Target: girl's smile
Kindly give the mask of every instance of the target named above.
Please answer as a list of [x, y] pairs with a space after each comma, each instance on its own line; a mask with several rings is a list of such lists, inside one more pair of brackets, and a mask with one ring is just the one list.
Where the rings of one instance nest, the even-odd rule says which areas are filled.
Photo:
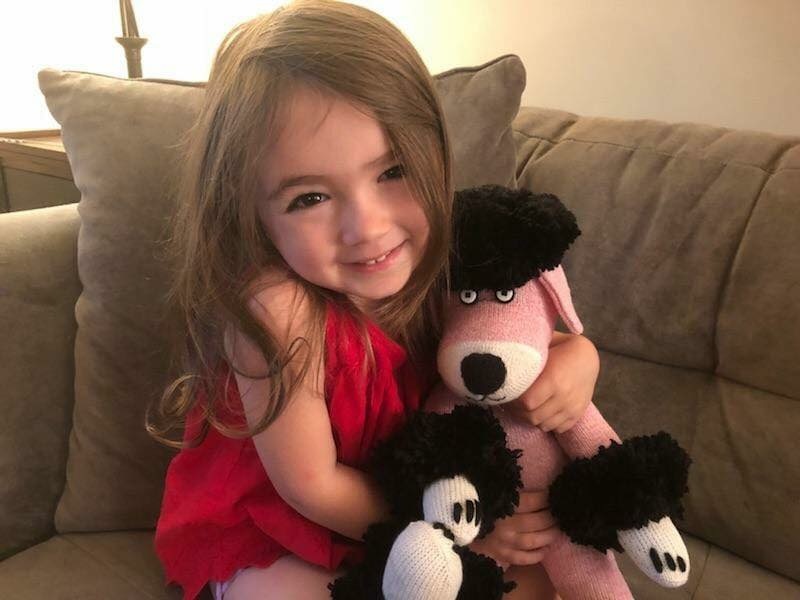
[[376, 257], [370, 259], [366, 259], [362, 261], [355, 261], [348, 264], [364, 272], [370, 272], [384, 270], [392, 266], [398, 254], [403, 249], [404, 241], [398, 245], [386, 252]]

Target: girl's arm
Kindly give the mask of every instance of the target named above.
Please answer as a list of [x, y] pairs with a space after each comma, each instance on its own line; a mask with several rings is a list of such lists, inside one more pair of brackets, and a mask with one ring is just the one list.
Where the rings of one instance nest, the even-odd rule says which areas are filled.
[[[361, 539], [368, 525], [389, 517], [388, 507], [374, 484], [363, 472], [339, 463], [324, 395], [323, 349], [317, 349], [318, 354], [312, 357], [305, 381], [276, 420], [262, 432], [252, 438], [263, 465], [278, 493], [292, 507], [310, 520], [352, 539]], [[296, 283], [288, 280], [254, 296], [250, 306], [254, 314], [284, 343], [304, 334], [308, 307]], [[264, 412], [270, 384], [268, 379], [254, 379], [235, 374], [248, 423], [252, 427]], [[228, 345], [234, 352], [229, 351], [239, 369], [247, 373], [265, 373], [263, 357], [255, 345], [244, 336], [234, 332], [229, 338], [232, 343]], [[276, 327], [273, 323], [281, 323], [287, 326]]]

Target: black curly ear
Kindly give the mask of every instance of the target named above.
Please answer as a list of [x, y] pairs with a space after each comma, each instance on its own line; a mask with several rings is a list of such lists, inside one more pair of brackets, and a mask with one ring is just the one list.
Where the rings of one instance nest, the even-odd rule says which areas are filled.
[[391, 504], [394, 514], [398, 519], [411, 521], [423, 519], [422, 500], [424, 489], [431, 483], [440, 479], [462, 474], [473, 484], [478, 492], [483, 510], [482, 533], [488, 532], [493, 528], [495, 520], [512, 514], [519, 499], [519, 490], [522, 486], [521, 471], [517, 459], [522, 451], [507, 449], [505, 431], [489, 410], [473, 405], [463, 405], [446, 414], [416, 412], [399, 431], [374, 449], [369, 466], [369, 470]]
[[683, 514], [682, 497], [687, 492], [688, 470], [691, 460], [688, 455], [668, 433], [662, 431], [654, 435], [629, 438], [621, 444], [614, 442], [608, 447], [601, 447], [594, 457], [576, 460], [566, 466], [562, 472], [551, 484], [549, 491], [549, 506], [561, 529], [576, 543], [591, 546], [603, 552], [610, 547], [622, 552], [616, 531], [642, 527], [650, 521], [657, 521], [663, 517], [680, 518]]
[[370, 525], [364, 534], [364, 559], [361, 563], [348, 567], [344, 574], [328, 585], [332, 600], [372, 600], [383, 598], [382, 589], [383, 572], [393, 543], [408, 523], [391, 520]]
[[454, 289], [511, 289], [519, 287], [545, 270], [551, 270], [559, 265], [567, 248], [580, 234], [574, 215], [553, 194], [535, 194], [525, 188], [515, 189], [497, 185], [486, 185], [458, 191], [455, 196], [453, 222], [454, 245], [451, 258], [451, 281]]

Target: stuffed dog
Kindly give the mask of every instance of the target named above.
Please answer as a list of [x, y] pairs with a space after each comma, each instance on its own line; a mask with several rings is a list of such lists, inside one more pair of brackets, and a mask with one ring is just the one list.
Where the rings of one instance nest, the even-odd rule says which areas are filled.
[[454, 208], [454, 244], [451, 259], [451, 293], [437, 361], [444, 385], [429, 398], [425, 409], [445, 413], [466, 402], [490, 409], [504, 427], [511, 448], [520, 448], [524, 489], [549, 489], [549, 507], [564, 534], [548, 548], [542, 563], [560, 596], [572, 599], [631, 598], [630, 592], [618, 569], [611, 548], [627, 552], [642, 571], [659, 584], [672, 588], [687, 582], [690, 558], [672, 519], [682, 516], [681, 498], [687, 489], [688, 456], [666, 432], [622, 441], [591, 403], [578, 423], [565, 433], [546, 433], [515, 416], [503, 405], [519, 397], [539, 375], [546, 361], [554, 327], [559, 316], [572, 333], [581, 333], [583, 328], [575, 310], [561, 262], [564, 252], [580, 233], [574, 217], [555, 196], [490, 185], [458, 191]]
[[513, 514], [522, 484], [518, 459], [520, 452], [507, 449], [505, 431], [490, 412], [475, 406], [460, 406], [445, 414], [417, 412], [401, 430], [374, 449], [368, 468], [392, 507], [392, 520], [371, 525], [364, 536], [366, 560], [353, 567], [329, 586], [333, 600], [498, 600], [515, 585], [504, 581], [502, 570], [490, 558], [473, 553], [466, 545], [489, 532], [497, 519]]

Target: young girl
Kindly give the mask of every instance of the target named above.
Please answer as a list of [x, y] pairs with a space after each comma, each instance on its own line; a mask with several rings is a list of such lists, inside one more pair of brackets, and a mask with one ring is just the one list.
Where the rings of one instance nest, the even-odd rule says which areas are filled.
[[[329, 598], [328, 585], [346, 561], [360, 559], [360, 540], [368, 525], [388, 517], [387, 504], [362, 469], [373, 446], [401, 425], [436, 381], [434, 370], [444, 293], [453, 188], [448, 140], [432, 78], [406, 38], [385, 19], [361, 7], [320, 0], [297, 2], [237, 26], [224, 39], [216, 55], [199, 118], [189, 136], [181, 183], [174, 249], [180, 270], [172, 291], [186, 325], [182, 375], [148, 416], [148, 430], [161, 441], [173, 427], [185, 424], [181, 451], [170, 464], [154, 545], [170, 582], [179, 583], [190, 600], [208, 583], [217, 600]], [[545, 429], [565, 430], [580, 416], [591, 396], [597, 372], [596, 350], [584, 337], [559, 335], [544, 373], [516, 407]], [[474, 548], [495, 558], [520, 585], [511, 598], [552, 598], [552, 588], [537, 564], [555, 530], [542, 490], [523, 493], [518, 512]]]

